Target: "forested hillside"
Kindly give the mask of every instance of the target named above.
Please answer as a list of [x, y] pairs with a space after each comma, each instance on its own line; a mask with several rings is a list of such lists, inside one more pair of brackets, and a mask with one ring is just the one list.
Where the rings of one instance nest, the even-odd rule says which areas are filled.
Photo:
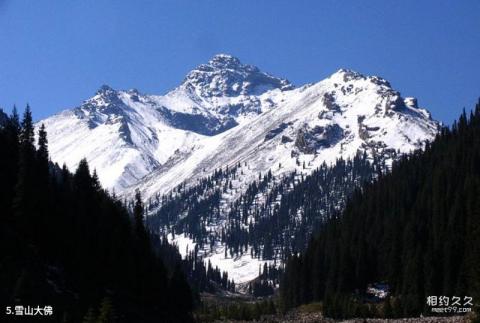
[[183, 256], [193, 251], [233, 279], [239, 288], [258, 276], [258, 267], [282, 264], [291, 253], [304, 250], [312, 233], [325, 214], [342, 208], [351, 192], [364, 181], [370, 181], [379, 170], [384, 171], [399, 155], [421, 148], [437, 134], [439, 125], [415, 98], [404, 96], [382, 77], [365, 75], [349, 69], [341, 69], [319, 82], [295, 86], [285, 79], [273, 76], [228, 54], [216, 54], [207, 62], [192, 69], [178, 86], [164, 95], [151, 95], [134, 89], [122, 90], [102, 85], [95, 94], [72, 109], [65, 110], [36, 123], [37, 128], [44, 124], [49, 134], [51, 159], [74, 169], [82, 158], [86, 158], [104, 187], [127, 199], [132, 199], [138, 189], [148, 203], [148, 227], [178, 245]]
[[[271, 171], [260, 175], [237, 197], [237, 188], [243, 181], [244, 174], [250, 166], [245, 163], [217, 170], [210, 176], [198, 181], [195, 186], [180, 185], [170, 193], [150, 200], [147, 224], [150, 229], [159, 234], [183, 235], [189, 239], [192, 245], [188, 251], [180, 250], [194, 258], [207, 258], [223, 249], [222, 255], [226, 260], [248, 255], [254, 259], [265, 260], [278, 267], [292, 252], [304, 250], [313, 231], [323, 220], [326, 215], [342, 209], [349, 195], [364, 182], [369, 182], [388, 167], [379, 158], [369, 158], [366, 153], [359, 153], [351, 160], [338, 159], [334, 165], [323, 164], [308, 175], [302, 172], [296, 172], [280, 177], [273, 176]], [[303, 169], [312, 166], [304, 163]], [[258, 273], [258, 267], [253, 269]]]
[[[464, 112], [451, 128], [444, 128], [432, 144], [428, 144], [424, 152], [418, 151], [404, 157], [394, 164], [391, 173], [381, 176], [372, 184], [368, 184], [355, 192], [347, 204], [344, 212], [332, 215], [322, 226], [318, 235], [309, 244], [308, 250], [304, 254], [292, 257], [288, 262], [281, 289], [283, 308], [288, 308], [315, 301], [323, 301], [325, 315], [334, 317], [363, 316], [413, 316], [421, 313], [430, 314], [427, 302], [427, 296], [472, 297], [477, 304], [480, 296], [480, 102], [469, 116]], [[383, 310], [367, 305], [363, 296], [368, 284], [380, 282], [390, 287], [391, 296], [383, 303]]]
[[55, 322], [182, 322], [191, 320], [192, 300], [190, 289], [179, 266], [167, 268], [160, 257], [163, 253], [151, 247], [150, 238], [143, 224], [143, 206], [139, 194], [133, 206], [133, 212], [129, 212], [116, 198], [105, 191], [100, 185], [95, 171], [90, 170], [85, 159], [80, 163], [74, 174], [49, 162], [47, 136], [43, 127], [39, 130], [37, 143], [35, 143], [31, 112], [27, 106], [21, 123], [15, 109], [10, 117], [0, 119], [0, 146], [2, 150], [0, 164], [0, 302], [3, 311], [7, 306], [53, 306], [53, 316], [48, 319]]

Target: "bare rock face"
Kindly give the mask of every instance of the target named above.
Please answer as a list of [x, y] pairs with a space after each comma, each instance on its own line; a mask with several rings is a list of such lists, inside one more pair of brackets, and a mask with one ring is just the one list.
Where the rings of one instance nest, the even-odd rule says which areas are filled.
[[293, 89], [293, 85], [287, 80], [274, 77], [266, 73], [262, 72], [255, 66], [242, 64], [238, 58], [225, 54], [217, 54], [206, 64], [202, 64], [188, 74], [183, 83], [184, 86], [192, 88], [198, 94], [202, 97], [221, 97], [226, 96], [231, 97], [241, 95], [259, 95], [273, 89], [289, 90]]
[[144, 94], [135, 89], [123, 91], [104, 85], [94, 95], [73, 109], [67, 110], [39, 122], [45, 124], [48, 135], [51, 156], [54, 161], [74, 169], [84, 156], [96, 170], [103, 185], [121, 195], [131, 195], [138, 187], [146, 198], [167, 192], [183, 181], [193, 181], [217, 169], [243, 161], [251, 164], [252, 179], [254, 173], [263, 173], [275, 168], [275, 172], [292, 173], [299, 163], [295, 161], [307, 158], [312, 170], [324, 162], [330, 163], [341, 157], [345, 159], [360, 151], [390, 162], [396, 152], [404, 153], [416, 149], [421, 149], [427, 140], [433, 139], [438, 130], [438, 123], [432, 120], [428, 111], [419, 108], [416, 99], [402, 96], [385, 80], [376, 76], [366, 76], [352, 70], [342, 69], [322, 81], [296, 88], [288, 81], [271, 75], [230, 55], [220, 54], [192, 70], [178, 87], [162, 96]]
[[[265, 139], [266, 141], [272, 139], [281, 133], [287, 128], [293, 124], [291, 123], [281, 123], [279, 126], [271, 130], [266, 134]], [[284, 139], [287, 140], [284, 142], [288, 142], [289, 141], [288, 139]], [[283, 136], [283, 137], [288, 138], [287, 136]], [[289, 140], [291, 141], [291, 139]], [[283, 142], [283, 139], [282, 140]]]
[[[402, 97], [386, 80], [376, 76], [366, 76], [350, 70], [339, 70], [324, 80], [296, 88], [286, 80], [268, 74], [229, 55], [220, 54], [191, 71], [180, 85], [164, 95], [148, 95], [135, 90], [116, 90], [104, 85], [92, 97], [75, 107], [41, 121], [47, 129], [51, 159], [74, 170], [82, 158], [86, 158], [92, 168], [96, 170], [103, 186], [128, 200], [138, 188], [145, 200], [155, 200], [163, 194], [173, 193], [175, 187], [189, 188], [220, 169], [241, 164], [243, 167], [230, 192], [220, 191], [221, 206], [216, 223], [210, 223], [208, 229], [219, 234], [228, 224], [228, 205], [234, 205], [261, 174], [270, 174], [278, 180], [298, 173], [303, 178], [322, 165], [331, 165], [339, 159], [354, 158], [358, 153], [387, 165], [399, 155], [421, 148], [438, 133], [439, 127], [426, 110], [419, 108], [415, 99]], [[244, 260], [240, 258], [224, 265], [235, 282], [241, 284], [254, 278], [258, 273], [257, 259]], [[183, 232], [182, 240], [189, 245], [189, 232]], [[268, 199], [259, 199], [257, 207], [265, 207]], [[218, 256], [219, 247], [208, 251], [210, 256]]]
[[337, 124], [331, 124], [326, 126], [316, 126], [313, 128], [311, 128], [307, 125], [300, 129], [299, 129], [296, 137], [295, 144], [299, 151], [306, 154], [312, 154], [319, 150], [323, 148], [327, 148], [333, 146], [340, 141], [343, 137], [344, 132], [342, 128]]

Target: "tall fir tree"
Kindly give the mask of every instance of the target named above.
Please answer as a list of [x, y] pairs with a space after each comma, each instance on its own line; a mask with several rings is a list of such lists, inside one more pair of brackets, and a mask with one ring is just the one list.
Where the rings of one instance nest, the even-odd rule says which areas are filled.
[[[34, 129], [30, 108], [26, 108], [21, 124], [15, 111], [0, 127], [0, 145], [7, 153], [0, 160], [0, 262], [1, 266], [0, 285], [0, 304], [52, 304], [55, 308], [52, 320], [56, 322], [76, 322], [97, 320], [89, 308], [101, 309], [101, 315], [113, 323], [111, 314], [102, 315], [111, 312], [102, 300], [107, 294], [112, 304], [120, 304], [116, 308], [120, 313], [115, 319], [120, 317], [122, 322], [140, 321], [145, 322], [173, 322], [176, 315], [182, 315], [186, 322], [190, 321], [192, 307], [183, 307], [180, 314], [177, 308], [168, 307], [167, 288], [174, 288], [177, 283], [170, 282], [173, 271], [166, 270], [163, 261], [180, 257], [173, 247], [153, 253], [147, 233], [145, 241], [141, 243], [136, 233], [135, 224], [128, 209], [102, 189], [95, 174], [91, 175], [87, 160], [82, 160], [74, 174], [49, 161], [47, 135], [43, 126], [39, 128], [38, 149], [34, 145]], [[175, 279], [182, 289], [186, 281]]]
[[[426, 295], [464, 296], [479, 297], [478, 287], [480, 283], [478, 236], [480, 219], [480, 167], [480, 101], [468, 118], [465, 110], [450, 128], [443, 128], [435, 141], [426, 145], [425, 150], [412, 152], [393, 164], [391, 173], [379, 175], [373, 183], [365, 185], [352, 196], [342, 213], [334, 213], [321, 227], [304, 254], [292, 257], [287, 264], [281, 287], [281, 296], [283, 308], [289, 308], [313, 301], [323, 301], [326, 315], [340, 318], [357, 313], [376, 315], [370, 306], [359, 305], [357, 300], [365, 300], [367, 285], [383, 282], [390, 287], [391, 298], [382, 315], [401, 316], [414, 316], [427, 311]], [[313, 284], [297, 278], [302, 277], [313, 277]]]

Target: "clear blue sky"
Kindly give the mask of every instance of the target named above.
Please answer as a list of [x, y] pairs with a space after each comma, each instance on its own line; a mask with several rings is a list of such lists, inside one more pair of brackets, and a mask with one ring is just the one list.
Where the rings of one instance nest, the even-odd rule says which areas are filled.
[[434, 117], [449, 124], [465, 106], [469, 110], [480, 95], [480, 1], [425, 0], [339, 1], [296, 1], [266, 0], [210, 1], [206, 0], [138, 1], [103, 0], [49, 1], [0, 0], [0, 106], [9, 111], [15, 102], [21, 108], [29, 101], [36, 120], [77, 105], [94, 94], [97, 88], [104, 83], [120, 89], [136, 88], [145, 93], [162, 94], [178, 85], [189, 70], [220, 52], [231, 54], [272, 74], [285, 77], [297, 85], [321, 80], [343, 66], [366, 74], [381, 75], [405, 96], [417, 96], [420, 105], [430, 109]]

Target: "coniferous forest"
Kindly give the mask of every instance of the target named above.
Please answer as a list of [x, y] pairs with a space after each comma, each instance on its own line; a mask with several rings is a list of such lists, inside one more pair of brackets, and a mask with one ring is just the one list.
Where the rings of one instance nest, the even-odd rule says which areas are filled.
[[[370, 182], [380, 173], [388, 169], [380, 158], [369, 159], [366, 153], [358, 153], [354, 158], [345, 160], [339, 158], [334, 165], [323, 164], [308, 175], [301, 173], [293, 172], [281, 178], [275, 178], [270, 171], [265, 174], [258, 174], [258, 180], [253, 181], [234, 203], [226, 204], [225, 195], [234, 194], [236, 189], [232, 187], [232, 182], [243, 175], [243, 170], [247, 165], [239, 163], [234, 166], [216, 170], [213, 175], [200, 180], [194, 185], [189, 186], [182, 184], [169, 193], [155, 198], [148, 203], [149, 216], [147, 220], [147, 227], [161, 235], [172, 231], [174, 235], [184, 233], [197, 243], [195, 250], [188, 250], [196, 258], [199, 251], [212, 250], [219, 244], [226, 244], [225, 256], [230, 258], [250, 253], [254, 258], [284, 260], [294, 251], [303, 251], [311, 234], [319, 223], [323, 221], [324, 215], [343, 208], [346, 199], [354, 190], [365, 182]], [[205, 229], [226, 219], [221, 232]]]
[[2, 150], [0, 161], [0, 277], [0, 304], [13, 307], [17, 305], [34, 307], [39, 304], [53, 306], [53, 316], [47, 317], [50, 322], [190, 322], [193, 301], [191, 292], [180, 264], [166, 263], [161, 259], [176, 259], [169, 248], [152, 248], [150, 235], [144, 227], [143, 214], [144, 207], [140, 195], [136, 196], [132, 210], [128, 210], [124, 205], [100, 186], [96, 173], [90, 169], [86, 161], [82, 160], [74, 173], [49, 162], [47, 135], [43, 126], [35, 136], [30, 108], [27, 107], [21, 121], [15, 109], [10, 117], [0, 112], [0, 146]]
[[[83, 159], [74, 173], [49, 161], [47, 132], [42, 126], [35, 135], [30, 108], [20, 118], [15, 108], [10, 116], [0, 112], [0, 146], [3, 150], [0, 166], [0, 253], [0, 302], [8, 306], [46, 304], [53, 306], [54, 315], [48, 319], [58, 322], [188, 322], [193, 320], [192, 310], [197, 304], [197, 316], [209, 320], [221, 318], [258, 319], [261, 315], [275, 314], [277, 307], [285, 311], [303, 304], [321, 301], [324, 315], [335, 318], [360, 317], [407, 317], [422, 314], [431, 315], [427, 297], [436, 296], [480, 298], [480, 102], [469, 116], [464, 112], [451, 128], [443, 128], [435, 140], [422, 151], [416, 151], [395, 161], [390, 172], [376, 162], [370, 163], [365, 155], [358, 155], [351, 161], [340, 161], [330, 168], [324, 166], [299, 182], [283, 196], [281, 206], [264, 214], [281, 214], [287, 219], [301, 207], [312, 217], [316, 230], [304, 253], [298, 255], [293, 244], [282, 252], [288, 259], [284, 273], [276, 267], [265, 265], [258, 279], [248, 284], [248, 294], [268, 300], [251, 304], [231, 304], [224, 308], [200, 303], [198, 293], [235, 292], [235, 284], [226, 273], [197, 257], [197, 250], [192, 250], [183, 261], [178, 252], [159, 231], [145, 228], [145, 210], [149, 209], [138, 192], [133, 201], [123, 202], [102, 188], [95, 173]], [[342, 208], [326, 207], [320, 198], [326, 183], [335, 183], [336, 179], [351, 178], [335, 185], [352, 185], [351, 192], [342, 198], [332, 199], [333, 203], [347, 202]], [[389, 296], [372, 306], [365, 292], [372, 283], [388, 286]], [[248, 201], [271, 180], [268, 173], [251, 185], [252, 195], [247, 192], [243, 200]], [[228, 191], [228, 178], [238, 171], [234, 168], [214, 174]], [[166, 199], [163, 211], [183, 207], [178, 198]], [[230, 244], [232, 254], [244, 249], [240, 240], [227, 240], [228, 234], [222, 240]], [[275, 306], [270, 297], [279, 283], [280, 300]], [[152, 227], [158, 226], [159, 216], [155, 215], [146, 222]], [[215, 214], [215, 207], [192, 208]], [[211, 205], [218, 205], [218, 195], [212, 194]], [[295, 177], [285, 179], [284, 190]], [[204, 188], [214, 188], [208, 179]], [[264, 254], [269, 244], [262, 241]], [[204, 186], [199, 185], [190, 190], [197, 190]], [[233, 210], [243, 209], [238, 204]]]
[[[471, 114], [464, 113], [450, 128], [444, 128], [434, 141], [426, 146], [425, 151], [418, 151], [402, 158], [394, 164], [390, 173], [382, 175], [375, 181], [356, 191], [346, 205], [344, 212], [332, 214], [322, 226], [304, 254], [291, 257], [287, 264], [281, 288], [281, 300], [284, 310], [311, 302], [322, 301], [325, 316], [338, 318], [353, 317], [403, 317], [416, 316], [421, 313], [432, 316], [427, 303], [428, 296], [472, 297], [474, 305], [480, 298], [480, 102]], [[369, 284], [381, 283], [389, 286], [391, 295], [379, 306], [367, 306], [363, 293]]]

